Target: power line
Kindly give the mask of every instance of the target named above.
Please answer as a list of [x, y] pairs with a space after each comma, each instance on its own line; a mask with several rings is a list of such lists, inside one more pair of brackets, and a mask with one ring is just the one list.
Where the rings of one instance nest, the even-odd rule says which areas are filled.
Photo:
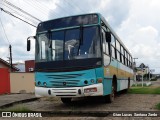
[[[34, 20], [23, 15], [16, 11], [17, 11], [4, 4], [2, 4], [4, 6], [10, 9], [11, 10], [16, 13], [16, 14], [28, 20], [30, 20], [32, 23], [36, 23], [36, 21], [33, 20]], [[1, 3], [0, 3], [1, 4]]]
[[36, 27], [36, 26], [20, 18], [16, 16], [8, 11], [7, 11], [0, 7], [0, 10], [16, 18], [30, 25], [34, 27]]
[[0, 17], [0, 22], [3, 30], [4, 32], [4, 36], [5, 34], [6, 39], [8, 42], [9, 45], [10, 43], [10, 42], [5, 31], [1, 18]]
[[[53, 9], [49, 6], [44, 4], [42, 4], [37, 0], [35, 0], [37, 4], [39, 4], [40, 7], [46, 9], [53, 11], [52, 10]], [[52, 12], [54, 15], [56, 15], [57, 18], [59, 15], [55, 14], [58, 12], [55, 11], [56, 13], [55, 13]]]
[[66, 4], [67, 2], [69, 6], [70, 5], [72, 7], [78, 8], [80, 12], [81, 11], [85, 13], [85, 12], [87, 12], [77, 6], [72, 4], [66, 0], [65, 0]]
[[41, 20], [28, 13], [20, 8], [14, 5], [6, 0], [1, 0], [12, 7], [16, 9], [29, 16], [39, 21], [40, 23], [41, 21]]
[[[46, 16], [49, 16], [46, 14], [47, 13], [43, 11], [47, 11], [45, 9], [38, 6], [39, 5], [32, 2], [24, 1], [24, 2], [30, 6], [31, 6], [36, 9], [36, 10], [41, 11], [42, 14]], [[42, 9], [43, 9], [43, 10], [42, 11]]]

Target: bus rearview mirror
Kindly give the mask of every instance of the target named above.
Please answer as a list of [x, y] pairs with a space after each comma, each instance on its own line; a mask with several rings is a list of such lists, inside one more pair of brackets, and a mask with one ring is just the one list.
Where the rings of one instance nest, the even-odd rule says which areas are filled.
[[27, 51], [30, 51], [30, 44], [31, 44], [29, 39], [27, 39]]
[[27, 38], [27, 51], [30, 51], [31, 47], [31, 40], [29, 39], [33, 38], [31, 39], [36, 39], [36, 36], [31, 36]]

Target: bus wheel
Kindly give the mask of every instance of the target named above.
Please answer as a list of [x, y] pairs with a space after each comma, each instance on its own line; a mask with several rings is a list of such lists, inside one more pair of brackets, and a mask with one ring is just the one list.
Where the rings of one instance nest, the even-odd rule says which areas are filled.
[[68, 104], [71, 103], [71, 98], [61, 98], [61, 100], [64, 104]]
[[130, 88], [130, 78], [128, 78], [128, 86], [124, 91], [126, 94]]
[[105, 97], [105, 102], [108, 103], [112, 103], [114, 101], [115, 97], [115, 87], [113, 83], [112, 87], [112, 91], [111, 94], [110, 94], [106, 96]]

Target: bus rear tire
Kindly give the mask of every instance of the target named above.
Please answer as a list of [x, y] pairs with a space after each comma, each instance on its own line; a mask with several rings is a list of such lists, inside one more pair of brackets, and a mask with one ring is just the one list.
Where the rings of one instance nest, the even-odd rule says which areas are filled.
[[128, 93], [128, 92], [130, 88], [130, 78], [128, 78], [128, 85], [127, 89], [123, 90], [126, 92], [124, 93]]
[[65, 104], [70, 104], [71, 103], [71, 99], [73, 98], [61, 98], [61, 101]]

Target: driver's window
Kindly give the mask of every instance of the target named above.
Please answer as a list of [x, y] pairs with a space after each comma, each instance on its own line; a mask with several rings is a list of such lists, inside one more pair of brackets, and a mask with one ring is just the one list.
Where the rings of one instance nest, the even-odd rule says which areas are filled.
[[108, 44], [106, 41], [106, 37], [104, 29], [102, 29], [102, 33], [103, 45], [103, 52], [109, 55], [109, 51]]

